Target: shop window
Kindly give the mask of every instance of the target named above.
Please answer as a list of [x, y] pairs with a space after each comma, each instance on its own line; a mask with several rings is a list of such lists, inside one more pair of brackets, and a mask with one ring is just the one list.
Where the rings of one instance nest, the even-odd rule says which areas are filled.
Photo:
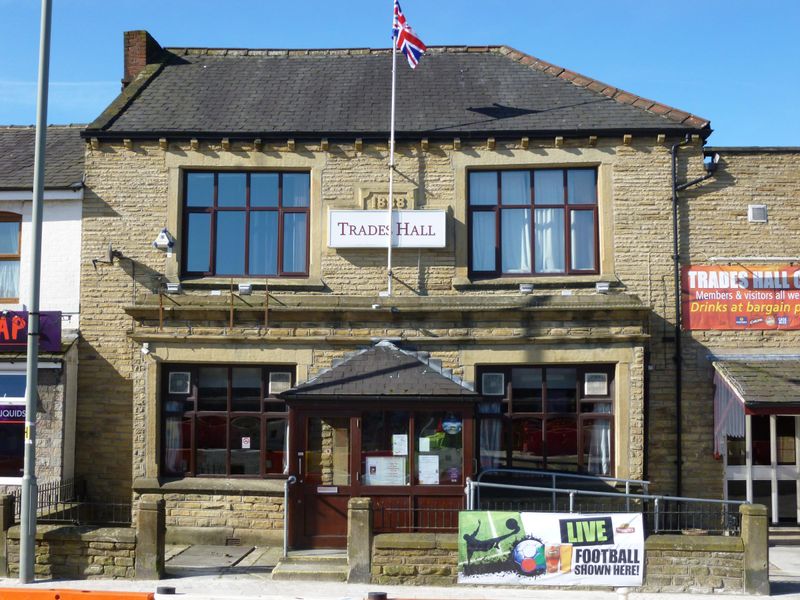
[[306, 276], [308, 272], [310, 177], [309, 172], [187, 172], [185, 176], [183, 207], [183, 273], [188, 276]]
[[10, 213], [0, 213], [0, 302], [18, 302], [19, 296], [20, 259], [21, 237], [21, 215]]
[[24, 465], [24, 447], [25, 397], [26, 376], [22, 373], [0, 373], [0, 479], [22, 477]]
[[423, 485], [446, 485], [461, 484], [463, 479], [463, 420], [460, 414], [445, 411], [415, 412], [415, 438], [416, 450], [415, 463], [417, 468], [416, 483]]
[[613, 474], [613, 365], [584, 366], [520, 366], [487, 366], [479, 368], [479, 380], [483, 385], [503, 379], [510, 382], [501, 399], [481, 392], [485, 399], [478, 407], [478, 428], [479, 464], [483, 469], [501, 467], [554, 470], [609, 475]]
[[361, 452], [362, 484], [367, 485], [409, 485], [409, 413], [405, 411], [382, 411], [366, 413], [363, 418]]
[[596, 170], [591, 168], [486, 171], [470, 171], [468, 184], [469, 272], [475, 276], [573, 274], [598, 273], [598, 224]]
[[164, 416], [162, 476], [229, 476], [260, 477], [288, 473], [287, 435], [288, 417], [286, 404], [269, 392], [271, 380], [294, 381], [294, 369], [286, 366], [258, 366], [230, 365], [226, 366], [170, 365], [165, 368], [162, 405]]

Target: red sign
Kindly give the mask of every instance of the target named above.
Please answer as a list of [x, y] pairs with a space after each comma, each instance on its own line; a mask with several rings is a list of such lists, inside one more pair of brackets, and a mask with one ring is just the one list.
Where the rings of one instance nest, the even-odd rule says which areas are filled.
[[740, 266], [690, 266], [682, 269], [682, 327], [687, 330], [800, 330], [800, 266]]

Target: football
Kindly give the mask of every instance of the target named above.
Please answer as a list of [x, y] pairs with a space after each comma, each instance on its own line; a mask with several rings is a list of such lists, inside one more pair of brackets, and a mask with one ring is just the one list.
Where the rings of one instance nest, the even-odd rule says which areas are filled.
[[533, 539], [524, 539], [516, 544], [513, 548], [512, 555], [514, 561], [521, 574], [528, 575], [534, 575], [545, 571], [545, 565], [544, 546], [540, 541]]

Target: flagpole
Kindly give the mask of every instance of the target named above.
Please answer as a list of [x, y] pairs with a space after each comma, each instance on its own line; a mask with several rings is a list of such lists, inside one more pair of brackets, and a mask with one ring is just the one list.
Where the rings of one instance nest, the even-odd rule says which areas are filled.
[[394, 0], [392, 0], [392, 22], [393, 26], [392, 43], [392, 75], [391, 98], [390, 136], [389, 145], [389, 186], [387, 211], [388, 219], [387, 264], [387, 290], [386, 295], [392, 297], [392, 245], [393, 213], [393, 185], [394, 161], [395, 139], [395, 109], [396, 87], [396, 66], [397, 48], [396, 39], [398, 31], [396, 27], [396, 18], [394, 4]]

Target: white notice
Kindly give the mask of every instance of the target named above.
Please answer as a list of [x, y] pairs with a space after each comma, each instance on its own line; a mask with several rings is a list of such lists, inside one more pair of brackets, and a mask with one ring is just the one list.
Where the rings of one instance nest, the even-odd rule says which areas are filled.
[[420, 484], [436, 485], [440, 483], [439, 474], [439, 456], [434, 454], [435, 455], [418, 455], [418, 478]]
[[418, 441], [418, 452], [430, 452], [430, 439], [426, 437], [420, 437]]
[[249, 437], [242, 437], [241, 440], [241, 448], [244, 449], [250, 449], [251, 447], [251, 438]]
[[405, 434], [394, 434], [392, 437], [392, 452], [394, 456], [408, 456], [408, 436]]

